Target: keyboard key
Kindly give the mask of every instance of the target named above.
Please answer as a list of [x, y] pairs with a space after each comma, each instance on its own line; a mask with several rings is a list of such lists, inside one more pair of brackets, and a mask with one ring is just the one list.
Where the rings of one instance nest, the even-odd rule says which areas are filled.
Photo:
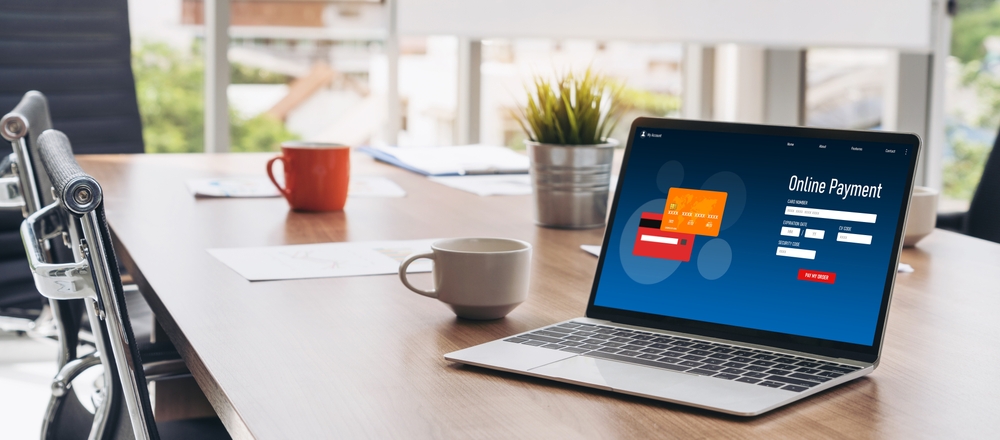
[[807, 368], [803, 367], [795, 370], [797, 372], [799, 372], [809, 374], [815, 374], [820, 372], [822, 370]]
[[550, 343], [554, 343], [561, 342], [561, 339], [557, 338], [530, 333], [530, 334], [521, 335], [520, 337], [541, 341], [549, 342]]
[[549, 327], [544, 330], [545, 331], [556, 332], [568, 334], [574, 332], [574, 329], [562, 328], [558, 326], [554, 327]]
[[728, 380], [739, 379], [740, 377], [739, 375], [733, 374], [723, 373], [718, 374], [712, 377], [725, 379]]
[[674, 363], [678, 362], [679, 360], [678, 358], [666, 357], [659, 357], [661, 358], [656, 359], [661, 362]]
[[698, 368], [702, 369], [714, 371], [720, 371], [726, 368], [724, 367], [723, 367], [715, 365], [704, 365]]
[[683, 347], [687, 347], [695, 344], [693, 342], [689, 342], [689, 340], [684, 340], [680, 338], [677, 338], [676, 340], [672, 342], [673, 345]]
[[771, 360], [776, 359], [776, 356], [765, 354], [757, 354], [753, 356], [750, 356], [755, 359], [759, 359], [767, 361]]
[[545, 344], [547, 345], [543, 345], [540, 347], [545, 348], [555, 349], [557, 350], [562, 348], [566, 348], [566, 346], [558, 344]]
[[[594, 330], [594, 332], [599, 334], [600, 335], [609, 336], [616, 332], [616, 330], [607, 328], [599, 328], [601, 329]], [[595, 337], [597, 336], [596, 334]]]
[[735, 356], [740, 356], [744, 357], [751, 356], [754, 354], [752, 352], [743, 350], [739, 350], [732, 353]]
[[800, 373], [793, 373], [786, 376], [789, 377], [796, 378], [805, 380], [809, 380], [809, 381], [822, 383], [831, 380], [831, 378], [812, 375]]
[[764, 360], [757, 360], [750, 363], [753, 365], [768, 366], [772, 366], [776, 364], [773, 362], [768, 361]]
[[579, 324], [571, 323], [562, 323], [555, 326], [558, 327], [573, 329], [579, 327]]
[[617, 348], [624, 347], [625, 344], [614, 342], [606, 342], [601, 344], [602, 346], [611, 347]]
[[576, 331], [574, 334], [574, 335], [583, 336], [589, 337], [597, 334], [597, 333], [589, 331]]
[[844, 373], [829, 371], [820, 371], [822, 372], [816, 374], [819, 376], [831, 378], [835, 378], [843, 375]]
[[702, 356], [689, 355], [691, 354], [687, 355], [681, 356], [682, 359], [694, 361], [700, 361], [705, 358]]
[[795, 364], [801, 367], [814, 368], [821, 366], [818, 363], [810, 361], [801, 361]]
[[704, 376], [709, 376], [713, 375], [717, 373], [716, 371], [700, 369], [694, 368], [696, 369], [690, 369], [685, 372]]
[[613, 360], [636, 364], [661, 368], [676, 371], [683, 371], [688, 369], [688, 367], [674, 365], [668, 363], [651, 360], [625, 357], [615, 354], [606, 353], [598, 351], [591, 351], [583, 356], [589, 357]]
[[655, 343], [650, 345], [647, 347], [654, 348], [663, 349], [667, 349], [671, 346], [667, 344], [659, 343]]
[[710, 350], [717, 353], [719, 353], [728, 354], [733, 352], [734, 350], [729, 348], [719, 347], [715, 347]]
[[664, 336], [660, 335], [662, 336], [656, 338], [652, 340], [651, 341], [655, 343], [667, 343], [671, 341], [671, 337]]
[[[695, 349], [689, 352], [690, 353], [695, 355], [706, 356], [710, 355], [713, 353], [712, 352], [705, 350]], [[695, 347], [690, 347], [693, 348]]]
[[691, 346], [692, 349], [705, 350], [707, 350], [712, 348], [712, 346], [708, 344], [700, 343], [701, 344], [696, 344]]
[[561, 341], [560, 344], [568, 346], [578, 346], [584, 344], [581, 342], [566, 340], [564, 341]]
[[794, 378], [786, 377], [775, 375], [767, 376], [767, 380], [771, 381], [780, 382], [787, 384], [797, 385], [806, 387], [810, 387], [818, 385], [817, 383]]
[[857, 367], [841, 366], [823, 365], [818, 368], [821, 370], [839, 372], [846, 374], [854, 371], [858, 369]]
[[606, 334], [601, 334], [600, 333], [593, 335], [591, 338], [603, 340], [607, 340], [613, 338], [613, 336]]
[[730, 368], [726, 368], [722, 370], [721, 371], [721, 372], [731, 374], [735, 374], [740, 375], [744, 373], [745, 371], [740, 369]]
[[652, 344], [651, 342], [643, 340], [634, 340], [634, 339], [629, 343], [633, 345], [643, 346], [647, 346]]
[[706, 358], [700, 361], [707, 364], [716, 365], [720, 365], [726, 362], [723, 360], [710, 358]]
[[640, 351], [644, 353], [655, 354], [659, 354], [663, 352], [663, 350], [651, 348], [645, 348], [641, 350]]
[[626, 350], [619, 352], [618, 355], [627, 356], [638, 356], [642, 354], [641, 352], [628, 350]]
[[611, 347], [603, 347], [598, 349], [598, 351], [609, 353], [616, 353], [622, 350], [619, 350], [621, 349]]
[[788, 385], [784, 387], [781, 389], [797, 392], [805, 391], [809, 388], [805, 387], [798, 386], [792, 385]]
[[534, 340], [529, 340], [521, 344], [525, 345], [536, 346], [546, 345], [548, 343], [544, 341]]
[[629, 331], [620, 331], [612, 334], [615, 336], [624, 337], [632, 336], [631, 335], [633, 334]]
[[607, 341], [599, 339], [590, 338], [583, 341], [582, 342], [586, 344], [602, 344]]
[[579, 348], [590, 350], [595, 350], [600, 349], [603, 347], [601, 345], [593, 344], [584, 344], [579, 346]]
[[530, 333], [533, 335], [545, 336], [550, 337], [561, 338], [565, 335], [562, 333], [555, 332], [544, 330], [540, 330], [538, 331]]
[[682, 337], [678, 337], [674, 336], [673, 339], [681, 341], [691, 341], [691, 339]]
[[622, 348], [626, 350], [637, 351], [644, 349], [644, 347], [643, 346], [631, 345], [626, 345]]
[[718, 359], [729, 359], [733, 357], [732, 355], [721, 353], [715, 353], [711, 355], [710, 356], [710, 357]]
[[703, 364], [698, 362], [686, 360], [685, 361], [679, 362], [678, 365], [689, 367], [698, 367], [702, 365]]
[[749, 363], [754, 361], [754, 359], [746, 357], [738, 356], [730, 359], [730, 360], [734, 362]]
[[773, 366], [775, 369], [788, 370], [795, 370], [797, 366], [786, 364], [779, 363]]
[[751, 372], [747, 372], [743, 373], [743, 375], [748, 377], [755, 378], [763, 378], [768, 376], [768, 374], [760, 372], [756, 372], [750, 371]]
[[632, 340], [628, 338], [618, 337], [616, 337], [609, 340], [613, 342], [624, 343], [630, 343]]
[[563, 340], [578, 341], [582, 341], [586, 339], [585, 337], [572, 335], [569, 335], [562, 338]]
[[660, 356], [652, 354], [643, 354], [637, 357], [643, 359], [655, 360], [660, 358]]
[[669, 349], [670, 350], [675, 352], [684, 353], [691, 351], [693, 351], [689, 348], [683, 347], [678, 347], [676, 346]]
[[562, 351], [566, 351], [580, 354], [588, 352], [589, 350], [584, 349], [576, 347], [567, 347], [560, 350]]
[[748, 365], [744, 363], [732, 362], [728, 362], [721, 365], [734, 368], [744, 368]]
[[783, 376], [789, 374], [790, 372], [786, 370], [776, 369], [772, 369], [765, 372], [768, 374], [781, 375]]
[[744, 368], [747, 370], [760, 372], [770, 370], [770, 368], [764, 366], [756, 365], [748, 365], [748, 366]]
[[758, 382], [757, 385], [773, 388], [779, 388], [783, 386], [785, 386], [785, 384], [779, 382], [767, 381], [761, 381], [763, 382]]
[[774, 362], [781, 364], [787, 364], [792, 365], [796, 363], [796, 360], [792, 358], [776, 358], [778, 359], [774, 359]]
[[653, 339], [654, 337], [647, 334], [637, 334], [639, 335], [634, 335], [630, 337], [633, 339], [642, 340], [644, 341]]
[[761, 381], [762, 380], [758, 379], [747, 377], [741, 377], [735, 380], [738, 382], [742, 382], [752, 384], [754, 384]]
[[508, 342], [519, 343], [524, 342], [529, 340], [527, 338], [515, 337], [506, 339], [504, 340]]

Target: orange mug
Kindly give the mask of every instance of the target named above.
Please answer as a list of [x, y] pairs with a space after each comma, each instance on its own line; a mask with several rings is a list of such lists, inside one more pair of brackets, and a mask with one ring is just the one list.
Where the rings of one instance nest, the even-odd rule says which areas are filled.
[[[305, 142], [286, 142], [281, 145], [282, 154], [267, 161], [267, 172], [272, 182], [286, 199], [293, 210], [306, 211], [335, 211], [342, 210], [346, 202], [348, 192], [350, 169], [350, 147], [338, 144]], [[278, 160], [282, 160], [285, 179], [285, 187], [280, 186], [272, 173], [273, 163]]]

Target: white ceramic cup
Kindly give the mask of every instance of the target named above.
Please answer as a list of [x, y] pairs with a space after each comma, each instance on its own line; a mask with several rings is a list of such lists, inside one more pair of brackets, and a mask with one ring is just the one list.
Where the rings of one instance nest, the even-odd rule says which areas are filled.
[[903, 243], [905, 247], [912, 247], [919, 241], [931, 233], [934, 229], [936, 225], [938, 200], [939, 194], [937, 190], [927, 187], [918, 186], [914, 188], [909, 208], [909, 212], [906, 226], [904, 230], [904, 238]]
[[[402, 262], [399, 268], [399, 276], [405, 286], [416, 293], [440, 300], [450, 306], [459, 317], [478, 320], [498, 319], [505, 316], [527, 298], [531, 253], [531, 245], [525, 241], [497, 238], [458, 238], [440, 240], [431, 244], [432, 252], [412, 255]], [[433, 272], [434, 286], [433, 290], [423, 290], [413, 286], [406, 277], [406, 269], [412, 262], [422, 258], [434, 260]]]

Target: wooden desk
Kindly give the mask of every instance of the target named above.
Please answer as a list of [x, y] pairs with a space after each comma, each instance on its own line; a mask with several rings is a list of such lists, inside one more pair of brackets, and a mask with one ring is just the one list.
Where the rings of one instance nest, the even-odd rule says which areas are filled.
[[[267, 155], [154, 155], [81, 157], [82, 166], [103, 184], [109, 219], [120, 251], [160, 321], [235, 438], [285, 439], [384, 437], [645, 438], [657, 437], [798, 438], [997, 438], [1000, 433], [1000, 322], [1000, 245], [938, 230], [916, 248], [904, 252], [903, 261], [914, 266], [916, 273], [899, 275], [880, 367], [870, 376], [753, 419], [730, 417], [675, 405], [449, 363], [443, 353], [583, 315], [597, 260], [579, 249], [580, 244], [599, 244], [603, 230], [565, 231], [534, 227], [529, 197], [479, 197], [432, 183], [419, 176], [356, 156], [354, 175], [387, 175], [409, 192], [405, 199], [350, 199], [344, 212], [319, 214], [290, 213], [283, 199], [194, 199], [183, 184], [190, 177], [262, 174]], [[530, 298], [505, 319], [492, 322], [459, 321], [445, 305], [405, 290], [395, 275], [250, 283], [209, 255], [205, 248], [455, 236], [502, 236], [527, 240], [535, 245]], [[430, 276], [422, 273], [415, 281], [429, 286]]]

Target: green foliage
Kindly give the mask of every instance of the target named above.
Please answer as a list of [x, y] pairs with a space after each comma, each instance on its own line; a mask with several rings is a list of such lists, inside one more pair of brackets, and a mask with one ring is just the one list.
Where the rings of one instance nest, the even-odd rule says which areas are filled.
[[679, 110], [680, 108], [680, 98], [674, 95], [624, 87], [619, 98], [626, 109], [633, 110], [646, 115], [650, 115], [660, 117], [666, 116]]
[[[147, 153], [179, 153], [204, 151], [204, 62], [196, 44], [187, 52], [179, 51], [163, 43], [143, 42], [136, 45], [132, 56], [138, 102], [143, 126], [143, 136]], [[293, 133], [289, 132], [281, 122], [262, 114], [248, 119], [230, 111], [231, 149], [235, 152], [258, 151], [275, 151], [281, 142], [298, 138]], [[232, 70], [245, 78], [273, 79], [273, 74], [260, 73], [256, 70], [236, 65]]]
[[944, 177], [943, 192], [946, 196], [962, 200], [970, 200], [980, 180], [986, 160], [990, 151], [990, 146], [985, 144], [972, 142], [962, 139], [953, 139], [952, 144], [954, 156], [945, 162], [943, 173]]
[[527, 88], [528, 102], [515, 117], [530, 140], [541, 143], [564, 145], [590, 145], [604, 143], [619, 121], [623, 112], [623, 106], [620, 99], [622, 87], [606, 76], [593, 73], [590, 68], [581, 76], [569, 72], [551, 81], [537, 75], [533, 80], [534, 90]]
[[292, 77], [236, 63], [231, 63], [231, 78], [230, 82], [233, 84], [288, 84], [292, 79]]
[[964, 62], [982, 59], [986, 53], [982, 43], [987, 36], [1000, 35], [1000, 3], [993, 1], [979, 1], [967, 8], [959, 7], [959, 12], [953, 21], [951, 54]]

